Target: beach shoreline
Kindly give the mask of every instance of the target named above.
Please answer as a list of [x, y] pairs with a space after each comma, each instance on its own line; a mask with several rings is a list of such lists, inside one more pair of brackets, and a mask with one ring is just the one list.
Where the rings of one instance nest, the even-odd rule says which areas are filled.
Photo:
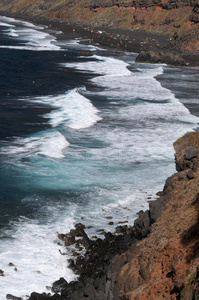
[[0, 15], [19, 19], [31, 22], [36, 25], [42, 25], [46, 26], [46, 29], [60, 31], [64, 33], [56, 37], [59, 39], [65, 39], [84, 38], [88, 39], [89, 43], [99, 44], [102, 46], [114, 49], [114, 50], [134, 52], [139, 53], [143, 46], [147, 44], [152, 47], [157, 46], [161, 47], [166, 46], [172, 37], [171, 35], [167, 34], [162, 34], [153, 32], [149, 32], [142, 30], [134, 30], [127, 29], [107, 27], [92, 27], [89, 25], [73, 23], [69, 22], [66, 20], [47, 18], [39, 16], [40, 17], [34, 17], [16, 13], [14, 14], [6, 14], [0, 11]]
[[[98, 27], [78, 22], [77, 23], [62, 19], [43, 17], [45, 16], [34, 16], [16, 13], [6, 13], [0, 11], [0, 15], [16, 18], [20, 20], [25, 20], [31, 22], [36, 25], [42, 25], [46, 26], [46, 29], [58, 31], [62, 31], [63, 33], [56, 37], [59, 39], [73, 39], [77, 38], [86, 39], [86, 41], [82, 41], [82, 43], [96, 44], [117, 51], [133, 52], [138, 54], [142, 52], [143, 49], [147, 53], [151, 51], [155, 53], [162, 52], [163, 56], [168, 54], [172, 56], [179, 55], [184, 61], [184, 65], [198, 66], [199, 64], [199, 54], [194, 52], [189, 51], [189, 52], [181, 50], [181, 43], [180, 39], [175, 40], [175, 37], [171, 34], [155, 32], [137, 29], [129, 29], [109, 27]], [[156, 63], [167, 63], [164, 58], [160, 61], [154, 62], [153, 59], [146, 59], [146, 61], [139, 61], [137, 62]], [[183, 65], [183, 64], [177, 62], [171, 58], [168, 62], [168, 64], [175, 65]]]
[[[147, 32], [139, 31], [132, 31], [132, 35], [129, 34], [128, 39], [124, 39], [126, 38], [125, 32], [130, 32], [121, 30], [113, 29], [109, 31], [108, 29], [104, 30], [97, 28], [93, 29], [79, 25], [73, 26], [73, 24], [68, 24], [68, 22], [62, 22], [58, 20], [45, 20], [41, 19], [33, 20], [27, 20], [33, 22], [36, 24], [44, 24], [50, 30], [63, 31], [63, 34], [57, 35], [57, 39], [72, 39], [82, 37], [86, 39], [85, 43], [98, 43], [103, 46], [111, 48], [117, 51], [130, 51], [138, 53], [143, 46], [142, 45], [153, 43], [156, 46], [160, 45], [160, 46], [169, 41], [170, 37], [164, 37], [158, 34], [153, 34], [149, 35]], [[83, 292], [86, 298], [91, 299], [89, 296], [97, 290], [96, 286], [98, 285], [98, 289], [102, 289], [104, 293], [100, 299], [104, 300], [111, 280], [113, 281], [117, 267], [119, 268], [119, 266], [115, 266], [114, 262], [111, 266], [105, 273], [106, 279], [96, 276], [95, 283], [91, 277], [86, 277], [82, 287], [78, 286], [76, 292], [73, 283], [69, 288], [67, 283], [62, 281], [59, 292], [61, 291], [64, 297], [65, 297], [64, 293], [68, 294], [68, 288], [73, 292], [71, 299], [83, 299], [81, 295]], [[106, 242], [109, 246], [114, 241], [119, 248], [118, 254], [124, 253], [123, 252], [121, 247], [128, 239], [130, 244], [134, 242], [134, 236], [135, 232], [132, 228], [132, 232], [124, 233], [123, 235], [121, 244], [119, 244], [115, 237], [107, 234]], [[140, 214], [139, 220], [141, 219], [139, 228], [146, 230], [146, 235], [150, 232], [150, 227], [153, 221], [153, 220], [149, 223], [149, 227], [143, 229], [141, 217], [148, 221], [148, 212]], [[103, 249], [104, 244], [101, 241], [101, 245], [96, 245], [96, 250], [99, 257], [107, 263], [107, 257], [102, 257], [101, 255], [99, 246]], [[45, 299], [49, 299], [48, 295], [36, 295], [36, 293], [31, 296], [30, 300]], [[120, 258], [120, 263], [124, 265], [124, 260], [128, 262], [128, 258], [125, 253], [121, 260]], [[69, 299], [67, 298], [63, 298], [59, 295], [52, 296], [52, 299]], [[145, 276], [143, 268], [140, 268], [140, 273], [142, 277]], [[84, 231], [83, 233], [84, 243], [88, 242], [91, 244], [84, 235]], [[136, 238], [141, 239], [146, 236], [140, 236], [137, 233]], [[110, 256], [108, 259], [112, 258], [111, 254], [113, 249], [110, 249]], [[115, 292], [118, 298], [118, 291], [115, 291]], [[158, 210], [160, 204], [158, 202]], [[110, 42], [113, 42], [112, 47]], [[65, 286], [62, 292], [63, 285]], [[82, 263], [80, 258], [80, 264]], [[112, 273], [108, 273], [109, 270]], [[76, 298], [75, 297], [75, 291], [76, 293]], [[100, 265], [101, 261], [99, 261]]]

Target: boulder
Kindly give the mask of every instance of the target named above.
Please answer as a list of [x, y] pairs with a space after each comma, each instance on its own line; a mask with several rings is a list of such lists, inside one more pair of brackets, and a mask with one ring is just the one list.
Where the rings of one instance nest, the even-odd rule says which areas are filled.
[[136, 235], [139, 239], [142, 238], [146, 237], [150, 231], [150, 226], [151, 224], [150, 219], [149, 210], [147, 210], [140, 216], [139, 217], [139, 218], [135, 220], [134, 225], [135, 229], [135, 233]]
[[24, 300], [20, 297], [17, 297], [10, 294], [7, 294], [6, 297], [6, 299], [11, 300]]
[[190, 170], [187, 174], [188, 179], [190, 180], [195, 178], [194, 173]]
[[193, 9], [191, 14], [190, 15], [189, 19], [191, 22], [198, 23], [199, 21], [199, 4], [197, 4]]
[[186, 64], [186, 63], [181, 54], [174, 51], [161, 50], [157, 49], [152, 49], [154, 50], [142, 50], [139, 54], [136, 59], [136, 62], [155, 63], [159, 63], [163, 64], [164, 63], [170, 65], [181, 66], [185, 66]]
[[28, 300], [47, 300], [50, 298], [45, 294], [41, 294], [34, 292], [33, 292]]
[[52, 291], [55, 293], [61, 292], [68, 284], [66, 280], [62, 277], [61, 278], [53, 283], [52, 287]]
[[159, 198], [159, 199], [152, 201], [149, 203], [150, 220], [151, 223], [153, 223], [157, 220], [160, 215], [163, 208], [163, 198]]
[[185, 159], [190, 160], [193, 158], [197, 157], [198, 153], [198, 149], [196, 147], [188, 146], [190, 147], [186, 147], [185, 152]]

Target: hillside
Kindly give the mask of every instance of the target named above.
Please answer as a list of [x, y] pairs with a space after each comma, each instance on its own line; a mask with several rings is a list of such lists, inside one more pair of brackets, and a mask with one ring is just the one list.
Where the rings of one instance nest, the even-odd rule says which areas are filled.
[[133, 30], [146, 30], [152, 32], [167, 33], [172, 34], [177, 33], [178, 36], [183, 37], [180, 41], [183, 49], [196, 53], [199, 49], [199, 5], [197, 1], [181, 0], [136, 0], [82, 0], [78, 1], [64, 0], [8, 0], [10, 1], [3, 0], [0, 4], [0, 13], [8, 15], [22, 16], [54, 18], [61, 20], [66, 20], [72, 23], [77, 23], [101, 27], [121, 28]]
[[127, 256], [127, 261], [117, 275], [117, 283], [120, 290], [128, 296], [127, 299], [135, 300], [148, 299], [198, 299], [199, 293], [199, 246], [199, 197], [198, 193], [199, 189], [199, 180], [198, 159], [199, 133], [197, 132], [188, 135], [180, 139], [173, 144], [176, 152], [176, 163], [177, 173], [167, 179], [162, 196], [164, 208], [161, 215], [151, 227], [151, 231], [147, 238], [137, 244], [137, 249], [132, 249]]

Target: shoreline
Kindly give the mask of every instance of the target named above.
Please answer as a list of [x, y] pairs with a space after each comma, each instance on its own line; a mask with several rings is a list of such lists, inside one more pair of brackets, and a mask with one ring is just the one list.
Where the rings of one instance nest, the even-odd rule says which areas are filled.
[[[118, 226], [117, 235], [107, 231], [104, 239], [97, 238], [96, 240], [89, 239], [85, 231], [85, 227], [82, 223], [76, 224], [74, 229], [65, 234], [59, 234], [59, 238], [63, 241], [66, 247], [73, 245], [77, 250], [75, 257], [69, 260], [69, 267], [79, 276], [78, 280], [68, 283], [64, 278], [60, 278], [52, 284], [53, 295], [33, 292], [28, 300], [117, 300], [168, 299], [172, 300], [177, 299], [196, 299], [199, 294], [199, 283], [198, 279], [199, 273], [199, 256], [194, 254], [198, 252], [199, 224], [198, 217], [199, 211], [197, 187], [197, 181], [199, 177], [198, 163], [199, 143], [199, 133], [195, 132], [187, 135], [174, 142], [177, 172], [166, 180], [163, 191], [157, 194], [159, 199], [149, 202], [149, 209], [138, 213], [139, 217], [134, 222], [134, 226], [128, 226], [124, 225]], [[78, 254], [78, 248], [85, 248], [85, 255]], [[188, 262], [185, 260], [189, 257]]]
[[[66, 299], [78, 299], [78, 300], [86, 298], [89, 299], [111, 299], [110, 294], [106, 295], [107, 294], [108, 286], [113, 279], [113, 275], [108, 275], [108, 271], [110, 271], [109, 267], [104, 274], [96, 277], [94, 281], [89, 277], [84, 277], [83, 286], [80, 287], [79, 282], [77, 282], [78, 286], [78, 293], [75, 294], [76, 289], [73, 282], [71, 285], [67, 283], [62, 280], [62, 281], [54, 285], [54, 291], [57, 293], [57, 291], [63, 293], [63, 297], [57, 294], [55, 296], [50, 297], [47, 295], [40, 296], [39, 294], [33, 293], [29, 300], [42, 299], [42, 300], [49, 299], [57, 300]], [[128, 239], [130, 243], [134, 243], [134, 238], [137, 242], [147, 236], [150, 231], [150, 226], [154, 221], [156, 217], [150, 220], [151, 211], [147, 211], [145, 212], [141, 212], [137, 222], [137, 230], [133, 229], [127, 233], [125, 226], [121, 226], [121, 231], [124, 230], [123, 237], [121, 244], [119, 244], [117, 240], [116, 244], [119, 248], [119, 253], [115, 254], [122, 254], [123, 252], [121, 249], [124, 242]], [[142, 36], [142, 34], [136, 30], [136, 34], [131, 36], [128, 41], [131, 41], [132, 38], [138, 34], [139, 36], [139, 41], [138, 39], [134, 42], [130, 43], [129, 48], [133, 49], [135, 50], [130, 50], [126, 48], [123, 49], [123, 43], [118, 45], [118, 41], [122, 39], [113, 39], [117, 44], [114, 48], [118, 49], [131, 51], [133, 52], [142, 47], [140, 43], [143, 43], [147, 37], [148, 39], [152, 39], [152, 37], [146, 36], [144, 32]], [[74, 38], [74, 35], [80, 35], [84, 32], [86, 35], [87, 30], [77, 27], [75, 28], [75, 32], [73, 31], [74, 27], [71, 25], [62, 23], [60, 28], [55, 21], [51, 22], [51, 29], [56, 30], [61, 30], [62, 27], [65, 28], [65, 25], [70, 26], [71, 32], [64, 32], [64, 39], [66, 35]], [[92, 38], [92, 34], [96, 34], [93, 40], [94, 43], [96, 43], [101, 39], [105, 46], [109, 47], [107, 39], [111, 37], [107, 37], [107, 33], [99, 33], [100, 29], [95, 33], [88, 31], [89, 38]], [[87, 244], [91, 245], [91, 241], [88, 240], [84, 232], [84, 228], [76, 225], [80, 231], [81, 232], [77, 234], [82, 234], [83, 240], [83, 244]], [[102, 289], [103, 287], [104, 291], [103, 296], [92, 298], [92, 293], [96, 291], [96, 287]], [[158, 209], [159, 213], [156, 212], [158, 217], [162, 207], [162, 199], [157, 205], [152, 208], [156, 211]], [[112, 237], [111, 245], [116, 239], [108, 233], [106, 237], [106, 243], [110, 243]], [[71, 298], [62, 298], [69, 296], [64, 296], [64, 293], [68, 294], [68, 290], [69, 288], [72, 292]], [[103, 248], [104, 246], [103, 242], [98, 240], [98, 244], [95, 245], [98, 247]], [[111, 254], [113, 249], [110, 249], [110, 256], [108, 260], [103, 258], [106, 262], [111, 258]], [[115, 291], [114, 297], [119, 297], [118, 291]], [[114, 270], [111, 269], [111, 272], [115, 273], [114, 265], [110, 265]], [[90, 256], [94, 254], [90, 251], [90, 245], [88, 248]], [[153, 36], [155, 44], [158, 40]], [[94, 249], [98, 251], [96, 257], [100, 255], [99, 250]], [[71, 261], [71, 266], [73, 267], [74, 262]], [[92, 244], [92, 249], [95, 248], [94, 244]], [[121, 37], [123, 32], [119, 31]], [[127, 40], [121, 40], [125, 43]], [[105, 275], [107, 278], [101, 278]], [[111, 298], [114, 299], [122, 299], [120, 298]], [[67, 235], [62, 239], [66, 239]], [[88, 260], [84, 262], [88, 264]], [[139, 237], [138, 231], [141, 235]], [[37, 24], [41, 24], [39, 21]], [[126, 252], [129, 249], [125, 249]], [[80, 259], [80, 265], [82, 262]], [[85, 296], [82, 296], [83, 292]], [[105, 296], [110, 298], [104, 298]], [[58, 35], [58, 40], [60, 37]], [[116, 35], [117, 29], [115, 33]], [[82, 264], [80, 267], [82, 268]], [[113, 34], [114, 32], [110, 33]]]
[[[67, 38], [74, 38], [74, 34], [80, 37], [91, 39], [89, 40], [94, 43], [99, 43], [100, 45], [121, 50], [126, 50], [132, 52], [139, 53], [139, 52], [145, 44], [149, 44], [152, 46], [158, 45], [162, 46], [166, 46], [172, 36], [169, 34], [162, 34], [153, 32], [149, 32], [142, 30], [132, 30], [128, 29], [103, 27], [92, 27], [88, 25], [78, 23], [71, 23], [65, 20], [48, 18], [42, 17], [36, 17], [26, 16], [19, 14], [11, 14], [6, 16], [15, 18], [32, 22], [34, 24], [47, 26], [48, 29], [52, 29], [57, 31], [62, 30], [64, 35], [63, 40], [67, 35]], [[1, 10], [0, 15], [2, 15]], [[61, 36], [58, 38], [62, 38]]]
[[[154, 57], [144, 58], [144, 60], [139, 60], [136, 62], [153, 63], [165, 63], [171, 65], [181, 66], [185, 65], [194, 66], [199, 66], [199, 53], [189, 52], [181, 52], [180, 47], [180, 39], [175, 40], [174, 35], [159, 33], [137, 29], [129, 29], [106, 27], [93, 27], [84, 24], [68, 22], [67, 20], [47, 18], [48, 17], [34, 16], [36, 17], [15, 13], [13, 14], [6, 14], [6, 16], [28, 21], [33, 23], [33, 24], [46, 26], [48, 30], [62, 31], [63, 33], [56, 37], [59, 39], [73, 39], [79, 37], [88, 39], [87, 43], [96, 44], [113, 49], [116, 51], [127, 51], [139, 54], [143, 52], [147, 53], [152, 52], [158, 56], [158, 59], [154, 60]], [[1, 15], [5, 15], [5, 13], [0, 12]], [[159, 54], [162, 58], [159, 59]]]
[[116, 28], [102, 27], [92, 27], [88, 25], [81, 24], [71, 23], [65, 20], [47, 18], [43, 17], [36, 17], [26, 16], [22, 14], [5, 14], [0, 11], [0, 15], [14, 18], [31, 22], [34, 24], [47, 26], [47, 29], [51, 30], [62, 31], [63, 35], [60, 34], [57, 38], [60, 39], [79, 37], [85, 38], [89, 39], [90, 43], [99, 44], [106, 47], [121, 51], [127, 51], [132, 52], [139, 53], [142, 48], [146, 45], [153, 48], [156, 47], [165, 47], [169, 42], [172, 36], [168, 34], [162, 34], [153, 32], [149, 32], [142, 30]]

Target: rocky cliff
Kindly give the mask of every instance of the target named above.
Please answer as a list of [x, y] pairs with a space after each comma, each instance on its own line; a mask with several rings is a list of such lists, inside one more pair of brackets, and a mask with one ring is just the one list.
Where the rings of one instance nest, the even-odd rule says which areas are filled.
[[149, 210], [140, 213], [133, 227], [121, 226], [117, 227], [117, 234], [106, 233], [105, 239], [90, 240], [85, 232], [85, 225], [77, 224], [75, 229], [71, 230], [69, 234], [62, 234], [58, 236], [65, 242], [66, 246], [76, 245], [76, 249], [85, 247], [85, 256], [77, 255], [75, 259], [70, 261], [71, 268], [80, 276], [77, 282], [68, 283], [62, 278], [53, 284], [52, 291], [56, 294], [52, 296], [44, 294], [32, 293], [30, 300], [81, 300], [85, 299], [96, 300], [150, 300], [173, 299], [194, 300], [199, 299], [199, 164], [199, 131], [182, 137], [174, 143], [177, 173], [167, 179], [163, 191], [159, 193], [159, 198], [149, 204]]
[[163, 202], [164, 207], [160, 216], [157, 220], [151, 227], [150, 234], [127, 253], [123, 265], [119, 271], [116, 278], [116, 284], [121, 294], [126, 295], [126, 299], [188, 299], [198, 299], [199, 295], [199, 191], [199, 173], [198, 164], [199, 158], [198, 154], [199, 146], [199, 132], [187, 135], [174, 143], [176, 162], [177, 173], [167, 179], [161, 198]]

